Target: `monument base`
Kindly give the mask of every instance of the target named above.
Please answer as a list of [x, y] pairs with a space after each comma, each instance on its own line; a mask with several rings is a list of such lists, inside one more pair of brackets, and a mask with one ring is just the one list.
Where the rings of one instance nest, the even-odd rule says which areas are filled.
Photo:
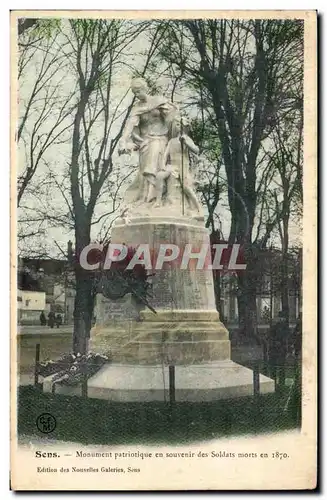
[[217, 310], [208, 311], [180, 310], [171, 311], [159, 309], [155, 315], [151, 311], [145, 310], [140, 312], [140, 317], [138, 321], [125, 322], [108, 325], [103, 325], [94, 329], [91, 336], [89, 347], [91, 351], [106, 354], [109, 346], [111, 350], [113, 362], [118, 362], [154, 365], [159, 364], [199, 364], [222, 360], [230, 359], [230, 344], [228, 331], [220, 321]]
[[[120, 300], [117, 311], [110, 306], [110, 300], [97, 296], [96, 325], [92, 331], [89, 346], [90, 351], [106, 354], [110, 351], [112, 362], [102, 367], [99, 372], [88, 380], [88, 397], [115, 401], [130, 402], [169, 401], [169, 366], [175, 366], [175, 400], [182, 402], [205, 402], [253, 395], [253, 371], [231, 361], [229, 333], [220, 320], [215, 301], [212, 271], [209, 265], [197, 268], [194, 262], [185, 268], [176, 262], [166, 267], [156, 267], [152, 278], [150, 303], [156, 312], [140, 308], [132, 297]], [[126, 223], [116, 222], [112, 232], [112, 243], [123, 243], [134, 248], [146, 243], [154, 255], [160, 255], [161, 244], [173, 244], [184, 250], [190, 245], [196, 254], [203, 248], [211, 259], [209, 251], [210, 241], [209, 234], [203, 223], [183, 216], [177, 217], [159, 213], [135, 217]], [[274, 392], [274, 381], [260, 374], [260, 393]], [[81, 395], [81, 387], [57, 385], [56, 392], [67, 395]], [[53, 383], [51, 376], [43, 383], [44, 391], [51, 392]], [[118, 309], [122, 311], [121, 322], [117, 321]]]
[[[201, 221], [176, 213], [167, 214], [167, 209], [155, 209], [151, 214], [136, 215], [127, 223], [116, 222], [113, 228], [111, 243], [122, 243], [134, 248], [144, 244], [144, 257], [148, 247], [149, 261], [152, 267], [150, 303], [155, 312], [148, 309], [142, 309], [135, 299], [119, 303], [123, 308], [121, 317], [122, 327], [113, 321], [113, 311], [109, 301], [98, 294], [96, 309], [96, 325], [91, 334], [89, 349], [94, 352], [105, 353], [111, 350], [113, 362], [122, 362], [126, 364], [173, 365], [199, 364], [230, 359], [230, 344], [228, 331], [220, 321], [216, 306], [211, 265], [210, 239], [208, 230]], [[166, 262], [166, 266], [154, 265], [162, 251], [162, 245], [173, 244], [184, 254], [187, 247], [188, 265], [184, 266], [183, 259]], [[198, 268], [197, 264], [199, 252], [203, 254], [202, 263]], [[151, 254], [155, 262], [151, 262]]]
[[[175, 401], [180, 402], [208, 402], [223, 399], [229, 399], [253, 395], [253, 371], [230, 360], [224, 361], [198, 365], [176, 365], [175, 370]], [[164, 365], [138, 365], [106, 364], [92, 377], [88, 381], [88, 397], [93, 398], [121, 402], [134, 402], [169, 401], [169, 367]], [[72, 396], [81, 396], [81, 387], [64, 386], [58, 384], [55, 389], [55, 393]], [[260, 375], [260, 394], [274, 392], [274, 381], [263, 375]], [[43, 385], [43, 392], [52, 392], [52, 376], [45, 378]]]

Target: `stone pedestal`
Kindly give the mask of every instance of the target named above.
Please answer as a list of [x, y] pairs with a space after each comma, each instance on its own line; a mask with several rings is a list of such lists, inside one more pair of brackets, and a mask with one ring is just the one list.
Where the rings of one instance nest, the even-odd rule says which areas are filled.
[[[152, 293], [151, 304], [156, 310], [156, 315], [148, 309], [140, 310], [134, 305], [135, 316], [133, 318], [127, 302], [121, 318], [121, 325], [117, 320], [114, 325], [112, 315], [103, 313], [105, 306], [103, 298], [99, 297], [96, 310], [97, 324], [91, 337], [90, 346], [91, 351], [105, 352], [108, 346], [113, 350], [114, 360], [122, 362], [133, 362], [137, 364], [197, 364], [230, 359], [230, 344], [228, 332], [220, 320], [215, 304], [212, 270], [207, 268], [208, 260], [204, 269], [196, 269], [197, 259], [192, 259], [186, 269], [179, 269], [186, 244], [192, 244], [192, 252], [199, 252], [205, 245], [208, 250], [207, 257], [210, 258], [209, 235], [202, 221], [184, 217], [173, 217], [158, 215], [154, 217], [136, 217], [128, 224], [116, 223], [112, 233], [112, 243], [124, 243], [129, 246], [136, 247], [140, 244], [148, 244], [155, 262], [161, 244], [176, 244], [181, 250], [181, 254], [173, 263], [169, 263], [162, 269], [155, 269], [152, 281]], [[121, 337], [121, 330], [125, 330]]]
[[180, 365], [209, 362], [230, 359], [230, 343], [227, 330], [219, 320], [218, 311], [207, 311], [182, 310], [173, 312], [160, 310], [155, 315], [150, 311], [140, 311], [140, 319], [136, 321], [119, 321], [108, 323], [103, 327], [99, 326], [94, 329], [89, 346], [91, 351], [106, 354], [110, 346], [114, 361], [141, 364], [171, 364]]
[[[97, 322], [92, 332], [89, 346], [91, 351], [102, 353], [112, 352], [112, 363], [103, 366], [99, 372], [88, 380], [88, 397], [120, 401], [169, 401], [169, 382], [168, 365], [175, 365], [175, 401], [211, 401], [223, 398], [233, 398], [253, 394], [253, 371], [231, 361], [229, 333], [220, 320], [215, 305], [214, 288], [211, 268], [196, 270], [194, 263], [183, 270], [177, 260], [177, 264], [155, 271], [153, 278], [151, 303], [156, 310], [156, 314], [142, 307], [129, 295], [118, 301], [112, 302], [99, 295], [97, 299], [96, 314]], [[127, 223], [121, 220], [116, 223], [112, 233], [112, 242], [136, 247], [147, 242], [156, 255], [160, 244], [174, 243], [183, 249], [186, 244], [191, 243], [194, 251], [199, 251], [203, 245], [209, 245], [209, 236], [202, 220], [164, 215], [156, 212], [156, 216], [136, 217]], [[274, 392], [274, 381], [260, 374], [260, 392]], [[68, 395], [81, 395], [81, 387], [58, 386], [56, 392]], [[52, 392], [52, 376], [44, 381], [44, 391]]]

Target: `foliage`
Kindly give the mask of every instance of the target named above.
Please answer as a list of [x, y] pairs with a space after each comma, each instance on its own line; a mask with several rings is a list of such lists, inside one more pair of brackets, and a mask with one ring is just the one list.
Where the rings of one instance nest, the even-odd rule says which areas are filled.
[[[256, 268], [258, 261], [258, 248], [265, 247], [274, 229], [278, 226], [280, 237], [286, 238], [291, 197], [299, 190], [295, 188], [287, 189], [290, 185], [299, 186], [301, 177], [301, 126], [289, 129], [288, 125], [302, 109], [303, 93], [303, 21], [287, 20], [196, 19], [180, 21], [169, 21], [159, 55], [160, 59], [168, 64], [170, 73], [177, 75], [180, 85], [188, 86], [194, 97], [192, 103], [198, 108], [219, 138], [210, 146], [213, 154], [220, 144], [221, 152], [221, 162], [226, 175], [227, 196], [231, 217], [229, 242], [244, 243], [247, 266], [247, 275], [240, 275], [238, 304], [240, 320], [245, 331], [256, 333]], [[272, 159], [281, 153], [281, 144], [274, 141], [278, 129], [289, 130], [289, 141], [296, 145], [294, 155], [297, 173], [295, 180], [287, 174], [290, 157], [290, 144], [285, 143], [283, 172], [280, 168], [280, 159], [276, 164]], [[218, 162], [218, 174], [215, 182], [208, 183], [202, 195], [209, 209], [209, 224], [214, 228], [214, 213], [222, 193]], [[271, 214], [271, 191], [270, 184], [276, 175], [280, 175], [283, 194], [283, 209], [273, 202], [275, 209]], [[284, 280], [288, 274], [284, 263]], [[282, 243], [287, 254], [287, 244]], [[210, 215], [210, 205], [213, 211]]]
[[262, 160], [261, 149], [270, 137], [278, 120], [286, 121], [294, 109], [301, 107], [303, 66], [303, 23], [299, 21], [255, 20], [186, 20], [169, 22], [165, 37], [165, 43], [160, 46], [160, 57], [179, 72], [183, 84], [189, 86], [196, 95], [193, 103], [204, 110], [219, 137], [228, 187], [228, 197], [232, 218], [230, 233], [230, 241], [245, 239], [251, 241], [253, 227], [255, 223], [258, 188], [264, 187], [258, 177]]
[[284, 412], [288, 400], [288, 393], [278, 394], [262, 394], [255, 405], [252, 396], [214, 402], [202, 402], [196, 403], [176, 402], [173, 408], [167, 402], [127, 403], [41, 393], [29, 386], [20, 388], [18, 400], [18, 434], [22, 438], [36, 433], [35, 421], [46, 407], [48, 412], [56, 416], [60, 414], [60, 423], [51, 435], [53, 440], [105, 445], [148, 444], [171, 443], [176, 445], [207, 441], [211, 441], [220, 437], [255, 434], [267, 432], [278, 432], [300, 426], [297, 415], [301, 399], [293, 400]]
[[[287, 309], [289, 230], [290, 222], [299, 221], [302, 214], [303, 132], [303, 22], [296, 20], [188, 19], [145, 22], [116, 19], [26, 19], [19, 20], [20, 118], [17, 133], [18, 144], [24, 154], [18, 185], [21, 208], [20, 238], [24, 243], [38, 235], [45, 236], [51, 227], [60, 227], [64, 233], [74, 231], [77, 254], [91, 241], [95, 228], [99, 229], [102, 239], [107, 239], [113, 221], [118, 214], [121, 199], [119, 194], [135, 168], [128, 168], [117, 160], [116, 148], [132, 106], [122, 75], [141, 76], [146, 79], [152, 94], [165, 93], [191, 117], [191, 136], [200, 147], [201, 156], [197, 174], [198, 190], [207, 215], [206, 225], [212, 233], [221, 232], [221, 208], [224, 203], [229, 206], [230, 220], [228, 243], [242, 243], [248, 268], [247, 274], [238, 277], [240, 318], [246, 319], [248, 332], [255, 330], [255, 300], [259, 252], [277, 237], [282, 248], [284, 304]], [[76, 270], [75, 352], [83, 352], [90, 327], [93, 307], [92, 288], [85, 275]], [[31, 210], [27, 203], [21, 203], [28, 194], [38, 206]], [[31, 71], [34, 67], [33, 84], [25, 87], [26, 82], [31, 80]]]

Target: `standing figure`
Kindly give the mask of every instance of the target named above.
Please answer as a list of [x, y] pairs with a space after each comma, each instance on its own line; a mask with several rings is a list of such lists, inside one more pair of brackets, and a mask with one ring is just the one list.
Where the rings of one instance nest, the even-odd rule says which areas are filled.
[[62, 323], [62, 319], [61, 314], [58, 313], [55, 318], [55, 322], [58, 329], [60, 327]]
[[54, 312], [50, 311], [48, 315], [48, 326], [51, 328], [53, 328], [55, 323], [55, 316]]
[[40, 322], [41, 326], [45, 326], [47, 321], [46, 322], [46, 317], [44, 313], [44, 311], [42, 311], [39, 318], [40, 320]]
[[157, 173], [156, 188], [156, 206], [162, 205], [165, 180], [168, 184], [167, 189], [168, 201], [170, 201], [169, 197], [170, 193], [169, 180], [172, 177], [178, 179], [182, 196], [185, 196], [185, 200], [188, 204], [188, 208], [192, 211], [201, 212], [201, 206], [198, 200], [195, 192], [193, 188], [193, 181], [190, 169], [190, 153], [194, 155], [198, 155], [199, 151], [198, 147], [188, 135], [189, 127], [188, 122], [184, 119], [176, 116], [171, 125], [171, 137], [165, 150], [161, 170]]
[[131, 89], [137, 101], [133, 108], [119, 144], [118, 154], [129, 154], [134, 150], [139, 150], [139, 171], [137, 177], [130, 187], [126, 190], [124, 202], [125, 206], [136, 201], [151, 202], [155, 197], [156, 176], [162, 163], [164, 153], [168, 140], [168, 131], [171, 120], [178, 108], [166, 98], [159, 96], [150, 96], [148, 93], [147, 84], [143, 78], [135, 78], [132, 82]]

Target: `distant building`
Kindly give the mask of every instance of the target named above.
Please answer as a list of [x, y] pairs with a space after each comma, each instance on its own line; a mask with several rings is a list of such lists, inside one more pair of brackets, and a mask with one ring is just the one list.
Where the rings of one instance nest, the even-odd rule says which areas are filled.
[[[74, 303], [75, 299], [74, 274], [69, 268], [68, 261], [56, 259], [30, 259], [25, 258], [19, 259], [18, 274], [18, 298], [19, 322], [39, 322], [39, 316], [42, 309], [46, 315], [51, 311], [61, 314], [64, 323], [73, 324]], [[272, 248], [259, 250], [257, 265], [255, 270], [256, 288], [257, 317], [258, 323], [268, 325], [277, 317], [281, 309], [281, 284], [280, 280], [281, 258], [280, 249]], [[238, 325], [238, 297], [239, 291], [237, 277], [227, 273], [220, 275], [220, 283], [219, 300], [217, 294], [217, 300], [220, 304], [219, 309], [222, 315], [222, 320], [228, 325]], [[301, 249], [290, 252], [288, 265], [289, 273], [288, 287], [289, 295], [289, 317], [291, 324], [296, 321], [302, 306], [302, 258]]]
[[38, 323], [41, 312], [46, 310], [46, 296], [45, 292], [39, 291], [22, 290], [18, 290], [17, 299], [17, 306], [18, 322], [24, 324], [33, 324]]
[[50, 311], [61, 314], [64, 323], [71, 323], [73, 319], [74, 296], [75, 292], [68, 283], [67, 261], [56, 259], [38, 259], [20, 258], [18, 264], [18, 273], [17, 277], [18, 283], [18, 321], [23, 324], [39, 324], [39, 317], [42, 310], [45, 312], [46, 318]]

